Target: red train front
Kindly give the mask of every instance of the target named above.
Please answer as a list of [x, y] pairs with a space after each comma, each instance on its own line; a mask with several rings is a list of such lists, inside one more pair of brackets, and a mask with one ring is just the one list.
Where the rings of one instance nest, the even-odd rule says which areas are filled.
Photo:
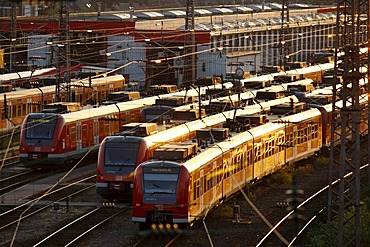
[[137, 166], [148, 159], [148, 147], [144, 139], [140, 137], [130, 136], [108, 136], [103, 140], [99, 149], [97, 175], [96, 187], [97, 193], [107, 200], [124, 200], [131, 199], [132, 191], [133, 173]]
[[188, 213], [189, 205], [189, 173], [185, 167], [178, 163], [166, 161], [151, 161], [139, 165], [135, 172], [134, 179], [133, 204], [132, 221], [139, 224], [139, 229], [146, 229], [153, 223], [185, 224], [189, 223]]
[[34, 168], [32, 167], [41, 168], [47, 168], [64, 165], [65, 161], [65, 157], [59, 152], [64, 148], [65, 144], [62, 140], [62, 135], [64, 124], [64, 119], [60, 114], [37, 113], [33, 113], [26, 117], [22, 126], [20, 142], [20, 162], [26, 166], [24, 167]]

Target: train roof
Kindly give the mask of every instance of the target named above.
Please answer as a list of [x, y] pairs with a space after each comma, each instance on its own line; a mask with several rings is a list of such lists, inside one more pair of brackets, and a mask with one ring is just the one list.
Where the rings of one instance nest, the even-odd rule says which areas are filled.
[[304, 68], [294, 69], [296, 70], [290, 70], [285, 73], [288, 74], [303, 74], [313, 72], [322, 71], [332, 69], [334, 69], [334, 63], [326, 63], [322, 64], [318, 64], [313, 66], [309, 66]]
[[[40, 95], [41, 90], [43, 94], [55, 92], [55, 86], [43, 86], [45, 87], [35, 88], [26, 89], [24, 88], [18, 88], [16, 89], [18, 90], [5, 93], [2, 94], [6, 94], [7, 100], [15, 99], [20, 98], [24, 98], [31, 97], [36, 95]], [[121, 81], [126, 79], [121, 75], [114, 75], [110, 76], [98, 78], [95, 78], [91, 79], [91, 84], [94, 88], [94, 86], [103, 85], [109, 82], [116, 80]], [[71, 85], [75, 85], [79, 86], [83, 85], [85, 86], [89, 86], [89, 80], [86, 78], [81, 80], [73, 81], [72, 80]], [[0, 97], [0, 102], [4, 101], [4, 97]], [[63, 88], [63, 85], [60, 87]]]
[[248, 5], [249, 8], [253, 9], [254, 12], [261, 12], [272, 11], [272, 9], [266, 5]]
[[138, 18], [137, 16], [133, 15], [132, 16], [128, 13], [116, 13], [110, 14], [106, 13], [108, 14], [102, 14], [102, 15], [97, 17], [97, 20], [107, 20], [118, 21], [116, 20], [124, 21], [128, 21], [132, 18], [133, 20], [137, 20]]
[[224, 8], [222, 7], [220, 8], [208, 8], [206, 9], [213, 13], [211, 14], [213, 15], [230, 15], [234, 14], [234, 11], [228, 8]]
[[141, 12], [135, 12], [135, 16], [139, 19], [150, 20], [155, 20], [164, 19], [165, 16], [159, 12], [151, 11], [145, 11]]
[[234, 11], [235, 14], [239, 14], [237, 13], [241, 14], [252, 13], [253, 11], [253, 9], [247, 7], [241, 6], [231, 6], [233, 7], [228, 7], [228, 9], [232, 9], [230, 10]]
[[209, 16], [213, 15], [212, 14], [212, 12], [206, 9], [194, 9], [194, 15], [198, 17]]
[[[192, 89], [188, 90], [185, 90], [173, 93], [162, 95], [149, 97], [125, 102], [122, 102], [112, 105], [101, 106], [97, 108], [88, 109], [75, 112], [71, 113], [63, 114], [63, 116], [67, 122], [71, 122], [94, 117], [105, 116], [118, 112], [118, 107], [122, 111], [145, 107], [146, 106], [154, 105], [157, 99], [162, 97], [183, 96], [187, 95], [188, 96], [198, 96], [198, 89]], [[200, 90], [202, 94], [205, 94], [208, 87], [201, 87]], [[225, 82], [224, 86], [229, 87], [233, 86], [230, 83], [226, 84]], [[223, 85], [216, 85], [211, 87], [221, 88]]]
[[150, 136], [144, 138], [149, 146], [154, 146], [169, 142], [175, 137], [181, 134], [185, 134], [189, 132], [209, 127], [224, 122], [228, 119], [233, 119], [234, 116], [249, 115], [262, 112], [260, 111], [269, 111], [270, 107], [281, 104], [293, 102], [298, 102], [298, 99], [294, 96], [289, 96], [284, 98], [280, 99], [273, 100], [259, 104], [250, 105], [236, 110], [232, 110], [226, 111], [222, 113], [217, 114], [206, 117], [200, 120], [196, 120], [192, 121], [173, 127]]
[[296, 122], [311, 118], [311, 117], [320, 115], [320, 111], [317, 109], [309, 109], [309, 110], [289, 116], [280, 118], [280, 122], [269, 122], [233, 136], [224, 141], [218, 142], [214, 145], [209, 147], [194, 157], [187, 161], [182, 164], [185, 166], [189, 172], [196, 170], [204, 164], [208, 163], [224, 152], [228, 150], [233, 149], [242, 143], [267, 133], [273, 133], [281, 128], [281, 126], [286, 124], [286, 122]]
[[181, 10], [167, 10], [162, 12], [165, 18], [182, 18], [186, 16], [186, 12]]
[[55, 72], [57, 70], [54, 68], [47, 68], [43, 69], [39, 69], [34, 71], [23, 71], [15, 73], [1, 74], [0, 77], [0, 85], [4, 82], [10, 82], [11, 80], [26, 79], [30, 78], [31, 76], [34, 77], [47, 74], [51, 72]]
[[[278, 11], [282, 10], [283, 6], [282, 4], [276, 3], [268, 3], [268, 6], [273, 10], [278, 10]], [[285, 7], [286, 9], [286, 6]]]

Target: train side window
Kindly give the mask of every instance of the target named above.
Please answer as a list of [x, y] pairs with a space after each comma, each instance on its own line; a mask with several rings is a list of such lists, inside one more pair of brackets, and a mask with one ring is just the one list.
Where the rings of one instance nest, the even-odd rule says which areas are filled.
[[291, 147], [293, 147], [293, 133], [289, 133], [287, 137], [286, 148]]
[[224, 169], [223, 167], [224, 173], [224, 178], [223, 176], [224, 179], [229, 177], [230, 176], [229, 171], [229, 167], [225, 161], [224, 165]]
[[246, 161], [246, 166], [248, 166], [252, 165], [252, 149], [248, 149], [247, 152], [246, 156], [247, 154]]
[[261, 160], [261, 145], [256, 145], [254, 151], [255, 155], [254, 158], [254, 162], [257, 162]]
[[264, 156], [265, 158], [266, 156], [266, 158], [270, 156], [270, 142], [268, 141], [264, 143], [263, 146], [263, 152], [262, 152]]
[[22, 104], [22, 116], [26, 115], [27, 113], [27, 106], [26, 108], [27, 105], [26, 104]]
[[211, 189], [212, 187], [212, 175], [213, 171], [211, 171], [207, 173], [206, 178], [206, 190], [204, 191], [207, 191]]
[[89, 139], [88, 137], [89, 141], [93, 135], [93, 123], [89, 123], [88, 132]]
[[21, 104], [17, 106], [17, 116], [22, 116], [22, 105]]
[[86, 140], [87, 137], [87, 133], [88, 132], [87, 128], [88, 130], [87, 126], [85, 123], [82, 127], [82, 140]]
[[105, 122], [102, 118], [100, 122], [99, 120], [99, 133], [100, 135], [104, 133], [104, 122]]
[[71, 136], [70, 134], [71, 138], [71, 146], [74, 147], [76, 143], [76, 127], [72, 126], [74, 127], [71, 127]]
[[312, 135], [311, 138], [314, 139], [315, 137], [315, 140], [318, 136], [318, 125], [316, 124], [312, 126], [311, 135]]
[[217, 175], [216, 173], [217, 179], [217, 184], [221, 182], [223, 176], [222, 167], [221, 165], [217, 167]]
[[104, 121], [104, 133], [108, 134], [109, 132], [109, 121]]
[[38, 105], [34, 104], [30, 107], [32, 107], [32, 111], [33, 113], [37, 112], [37, 106]]
[[195, 181], [194, 184], [194, 199], [195, 199], [199, 198], [200, 194], [200, 181], [199, 179]]
[[304, 142], [307, 142], [308, 140], [308, 130], [306, 127], [304, 130]]
[[94, 134], [95, 132], [94, 136], [98, 136], [99, 135], [99, 131], [98, 124], [100, 122], [95, 121], [97, 122], [94, 122]]
[[11, 116], [12, 114], [12, 117], [16, 117], [16, 112], [17, 114], [16, 109], [17, 111], [17, 106], [15, 105], [14, 104], [11, 108], [12, 112]]
[[200, 193], [204, 194], [207, 190], [206, 189], [206, 176], [205, 175], [201, 178], [201, 182], [202, 192]]
[[237, 171], [237, 167], [236, 156], [232, 159], [232, 168], [231, 169], [234, 175]]

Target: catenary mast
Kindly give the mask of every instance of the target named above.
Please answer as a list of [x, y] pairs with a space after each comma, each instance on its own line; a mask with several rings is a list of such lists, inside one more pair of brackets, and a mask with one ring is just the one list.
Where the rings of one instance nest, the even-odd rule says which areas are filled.
[[[337, 20], [335, 42], [335, 62], [337, 63], [335, 67], [335, 81], [333, 91], [333, 100], [338, 96], [343, 99], [343, 105], [339, 106], [333, 103], [332, 131], [331, 136], [332, 140], [330, 152], [330, 174], [329, 182], [331, 183], [340, 178], [339, 185], [329, 186], [328, 203], [328, 223], [329, 229], [334, 229], [337, 234], [337, 246], [360, 246], [361, 240], [360, 209], [360, 165], [368, 162], [368, 151], [361, 142], [360, 138], [361, 134], [361, 126], [369, 124], [362, 119], [362, 116], [367, 116], [368, 105], [364, 106], [359, 105], [363, 96], [360, 83], [367, 75], [367, 71], [362, 68], [367, 66], [367, 54], [362, 54], [362, 48], [368, 47], [368, 43], [363, 39], [364, 33], [368, 32], [367, 28], [368, 22], [367, 18], [369, 10], [368, 1], [361, 1], [357, 0], [343, 1], [339, 0], [337, 3]], [[337, 77], [339, 72], [338, 67], [343, 67], [343, 81], [341, 84]], [[333, 139], [336, 136], [340, 136], [340, 145], [334, 146]], [[343, 178], [349, 172], [353, 172], [349, 178]], [[343, 54], [340, 65], [339, 60], [339, 54]], [[344, 227], [349, 227], [351, 231], [346, 231]], [[361, 59], [366, 55], [366, 59]]]

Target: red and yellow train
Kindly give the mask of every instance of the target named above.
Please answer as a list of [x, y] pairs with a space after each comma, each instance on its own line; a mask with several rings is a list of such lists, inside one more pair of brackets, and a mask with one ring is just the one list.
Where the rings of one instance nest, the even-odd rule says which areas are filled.
[[[45, 105], [56, 102], [55, 90], [55, 86], [45, 86], [39, 88], [21, 89], [19, 88], [15, 91], [0, 94], [0, 107], [2, 110], [0, 125], [0, 132], [6, 132], [10, 130], [15, 126], [21, 125], [26, 116], [31, 113], [35, 113], [41, 111]], [[88, 79], [85, 79], [70, 83], [70, 89], [71, 101], [80, 103], [80, 105], [84, 105], [88, 103], [98, 103], [104, 101], [110, 93], [123, 90], [125, 83], [125, 78], [121, 75], [113, 75], [104, 77], [91, 79], [91, 84]], [[65, 102], [67, 97], [67, 93], [63, 85], [61, 85], [60, 102]], [[4, 112], [6, 107], [7, 113]]]
[[[251, 114], [255, 114], [270, 110], [271, 106], [275, 106], [283, 103], [298, 102], [298, 99], [294, 96], [289, 96], [283, 98], [272, 100], [258, 104], [246, 106], [242, 109], [232, 110], [202, 118], [201, 120], [187, 121], [183, 120], [182, 124], [177, 123], [174, 127], [167, 123], [162, 127], [165, 129], [154, 134], [143, 137], [133, 136], [108, 136], [102, 142], [99, 149], [96, 186], [97, 192], [104, 198], [110, 200], [124, 200], [131, 199], [133, 184], [133, 174], [136, 167], [145, 161], [152, 158], [156, 149], [160, 146], [169, 143], [178, 143], [187, 141], [195, 138], [197, 130], [205, 128], [218, 128], [223, 126], [228, 120], [240, 115]], [[171, 120], [177, 121], [175, 118]]]
[[[274, 115], [268, 115], [270, 121], [260, 126], [255, 127], [241, 133], [236, 133], [222, 141], [209, 141], [199, 149], [199, 153], [189, 159], [182, 159], [178, 154], [181, 150], [167, 150], [166, 159], [158, 159], [142, 163], [136, 168], [134, 177], [132, 221], [139, 224], [140, 229], [148, 227], [153, 223], [190, 224], [205, 215], [208, 210], [216, 205], [223, 199], [231, 195], [248, 184], [278, 170], [283, 166], [309, 157], [317, 153], [324, 146], [330, 145], [330, 126], [332, 115], [332, 103], [319, 108], [314, 108], [285, 117], [278, 117]], [[363, 131], [366, 127], [367, 119], [363, 119], [360, 127]]]
[[[25, 167], [34, 168], [53, 169], [59, 166], [73, 162], [81, 158], [91, 149], [97, 151], [101, 142], [105, 137], [119, 132], [122, 125], [133, 122], [142, 122], [141, 115], [141, 110], [145, 107], [154, 105], [158, 98], [175, 96], [180, 97], [191, 96], [198, 97], [198, 91], [193, 89], [191, 90], [178, 92], [160, 96], [154, 96], [127, 102], [123, 102], [65, 114], [41, 113], [31, 113], [25, 118], [21, 129], [20, 144], [20, 161]], [[205, 94], [206, 88], [201, 88], [201, 95]], [[216, 85], [218, 88], [222, 85]]]

